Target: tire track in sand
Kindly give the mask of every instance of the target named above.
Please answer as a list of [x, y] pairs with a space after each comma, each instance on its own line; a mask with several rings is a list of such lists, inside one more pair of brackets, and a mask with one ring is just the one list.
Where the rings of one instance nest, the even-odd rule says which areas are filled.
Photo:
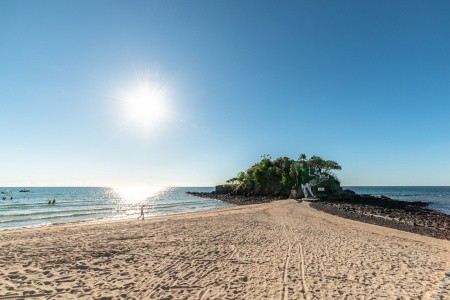
[[288, 288], [288, 284], [287, 280], [289, 263], [290, 259], [290, 255], [292, 248], [291, 242], [289, 240], [286, 233], [286, 229], [283, 225], [283, 232], [286, 238], [286, 241], [288, 245], [288, 249], [287, 249], [284, 261], [284, 266], [282, 282], [283, 287], [282, 289], [281, 300], [288, 300], [289, 298]]
[[297, 246], [298, 248], [298, 252], [300, 256], [299, 259], [299, 269], [301, 273], [302, 283], [303, 288], [302, 291], [305, 294], [305, 296], [308, 291], [305, 278], [305, 265], [304, 261], [303, 248], [300, 242], [299, 241]]
[[[292, 228], [289, 228], [290, 234], [291, 232], [291, 237], [295, 240], [294, 247], [295, 248], [296, 246], [297, 252], [297, 259], [298, 263], [297, 265], [297, 269], [301, 278], [301, 288], [299, 288], [299, 294], [303, 296], [302, 299], [310, 299], [310, 298], [307, 294], [308, 290], [306, 282], [306, 278], [305, 271], [306, 268], [304, 260], [304, 255], [303, 248], [302, 244], [299, 239], [296, 235]], [[285, 234], [286, 236], [286, 231]]]

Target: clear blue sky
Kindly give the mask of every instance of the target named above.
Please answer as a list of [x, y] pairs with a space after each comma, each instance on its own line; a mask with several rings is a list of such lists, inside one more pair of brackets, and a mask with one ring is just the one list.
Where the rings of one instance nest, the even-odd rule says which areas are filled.
[[[450, 1], [116, 1], [11, 1], [0, 1], [0, 186], [73, 186], [159, 185], [210, 186], [222, 183], [259, 160], [261, 155], [297, 157], [302, 153], [321, 156], [339, 162], [344, 169], [338, 173], [343, 185], [450, 185]], [[145, 114], [145, 107], [130, 115], [127, 99], [136, 93], [140, 85], [150, 86], [158, 91], [165, 115]], [[144, 117], [156, 119], [144, 124], [136, 119]]]

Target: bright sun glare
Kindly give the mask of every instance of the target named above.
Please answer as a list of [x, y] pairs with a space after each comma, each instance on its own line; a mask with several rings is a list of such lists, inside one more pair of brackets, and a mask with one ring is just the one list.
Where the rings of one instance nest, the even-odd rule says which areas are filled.
[[152, 86], [149, 84], [141, 84], [136, 90], [129, 93], [123, 98], [128, 121], [145, 127], [149, 127], [154, 125], [165, 117], [167, 112], [164, 94], [163, 91], [156, 86]]
[[122, 187], [116, 187], [115, 190], [120, 196], [124, 202], [131, 204], [142, 203], [148, 198], [154, 196], [164, 189], [162, 187], [148, 186], [126, 186]]

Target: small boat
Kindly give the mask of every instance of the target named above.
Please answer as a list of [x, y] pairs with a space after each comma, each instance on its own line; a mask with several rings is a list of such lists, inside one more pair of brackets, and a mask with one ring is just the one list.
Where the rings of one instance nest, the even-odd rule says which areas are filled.
[[18, 192], [31, 192], [31, 190], [29, 189], [23, 189]]
[[6, 191], [1, 191], [1, 194], [8, 194], [12, 193], [8, 190], [4, 190]]

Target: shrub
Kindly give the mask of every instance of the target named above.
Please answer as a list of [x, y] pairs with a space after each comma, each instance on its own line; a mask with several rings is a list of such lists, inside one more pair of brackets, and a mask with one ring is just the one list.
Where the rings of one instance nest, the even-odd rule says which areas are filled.
[[325, 160], [318, 156], [314, 156], [307, 160], [306, 155], [302, 154], [297, 162], [287, 157], [279, 157], [273, 161], [269, 155], [263, 155], [261, 160], [252, 166], [244, 172], [240, 172], [237, 176], [227, 181], [228, 183], [237, 184], [236, 193], [243, 195], [278, 196], [289, 196], [291, 189], [295, 188], [299, 188], [300, 184], [308, 182], [313, 182], [316, 186], [325, 187], [325, 194], [332, 193], [340, 190], [340, 184], [335, 175], [331, 173], [331, 170], [340, 170], [341, 166], [334, 161], [329, 160]]

